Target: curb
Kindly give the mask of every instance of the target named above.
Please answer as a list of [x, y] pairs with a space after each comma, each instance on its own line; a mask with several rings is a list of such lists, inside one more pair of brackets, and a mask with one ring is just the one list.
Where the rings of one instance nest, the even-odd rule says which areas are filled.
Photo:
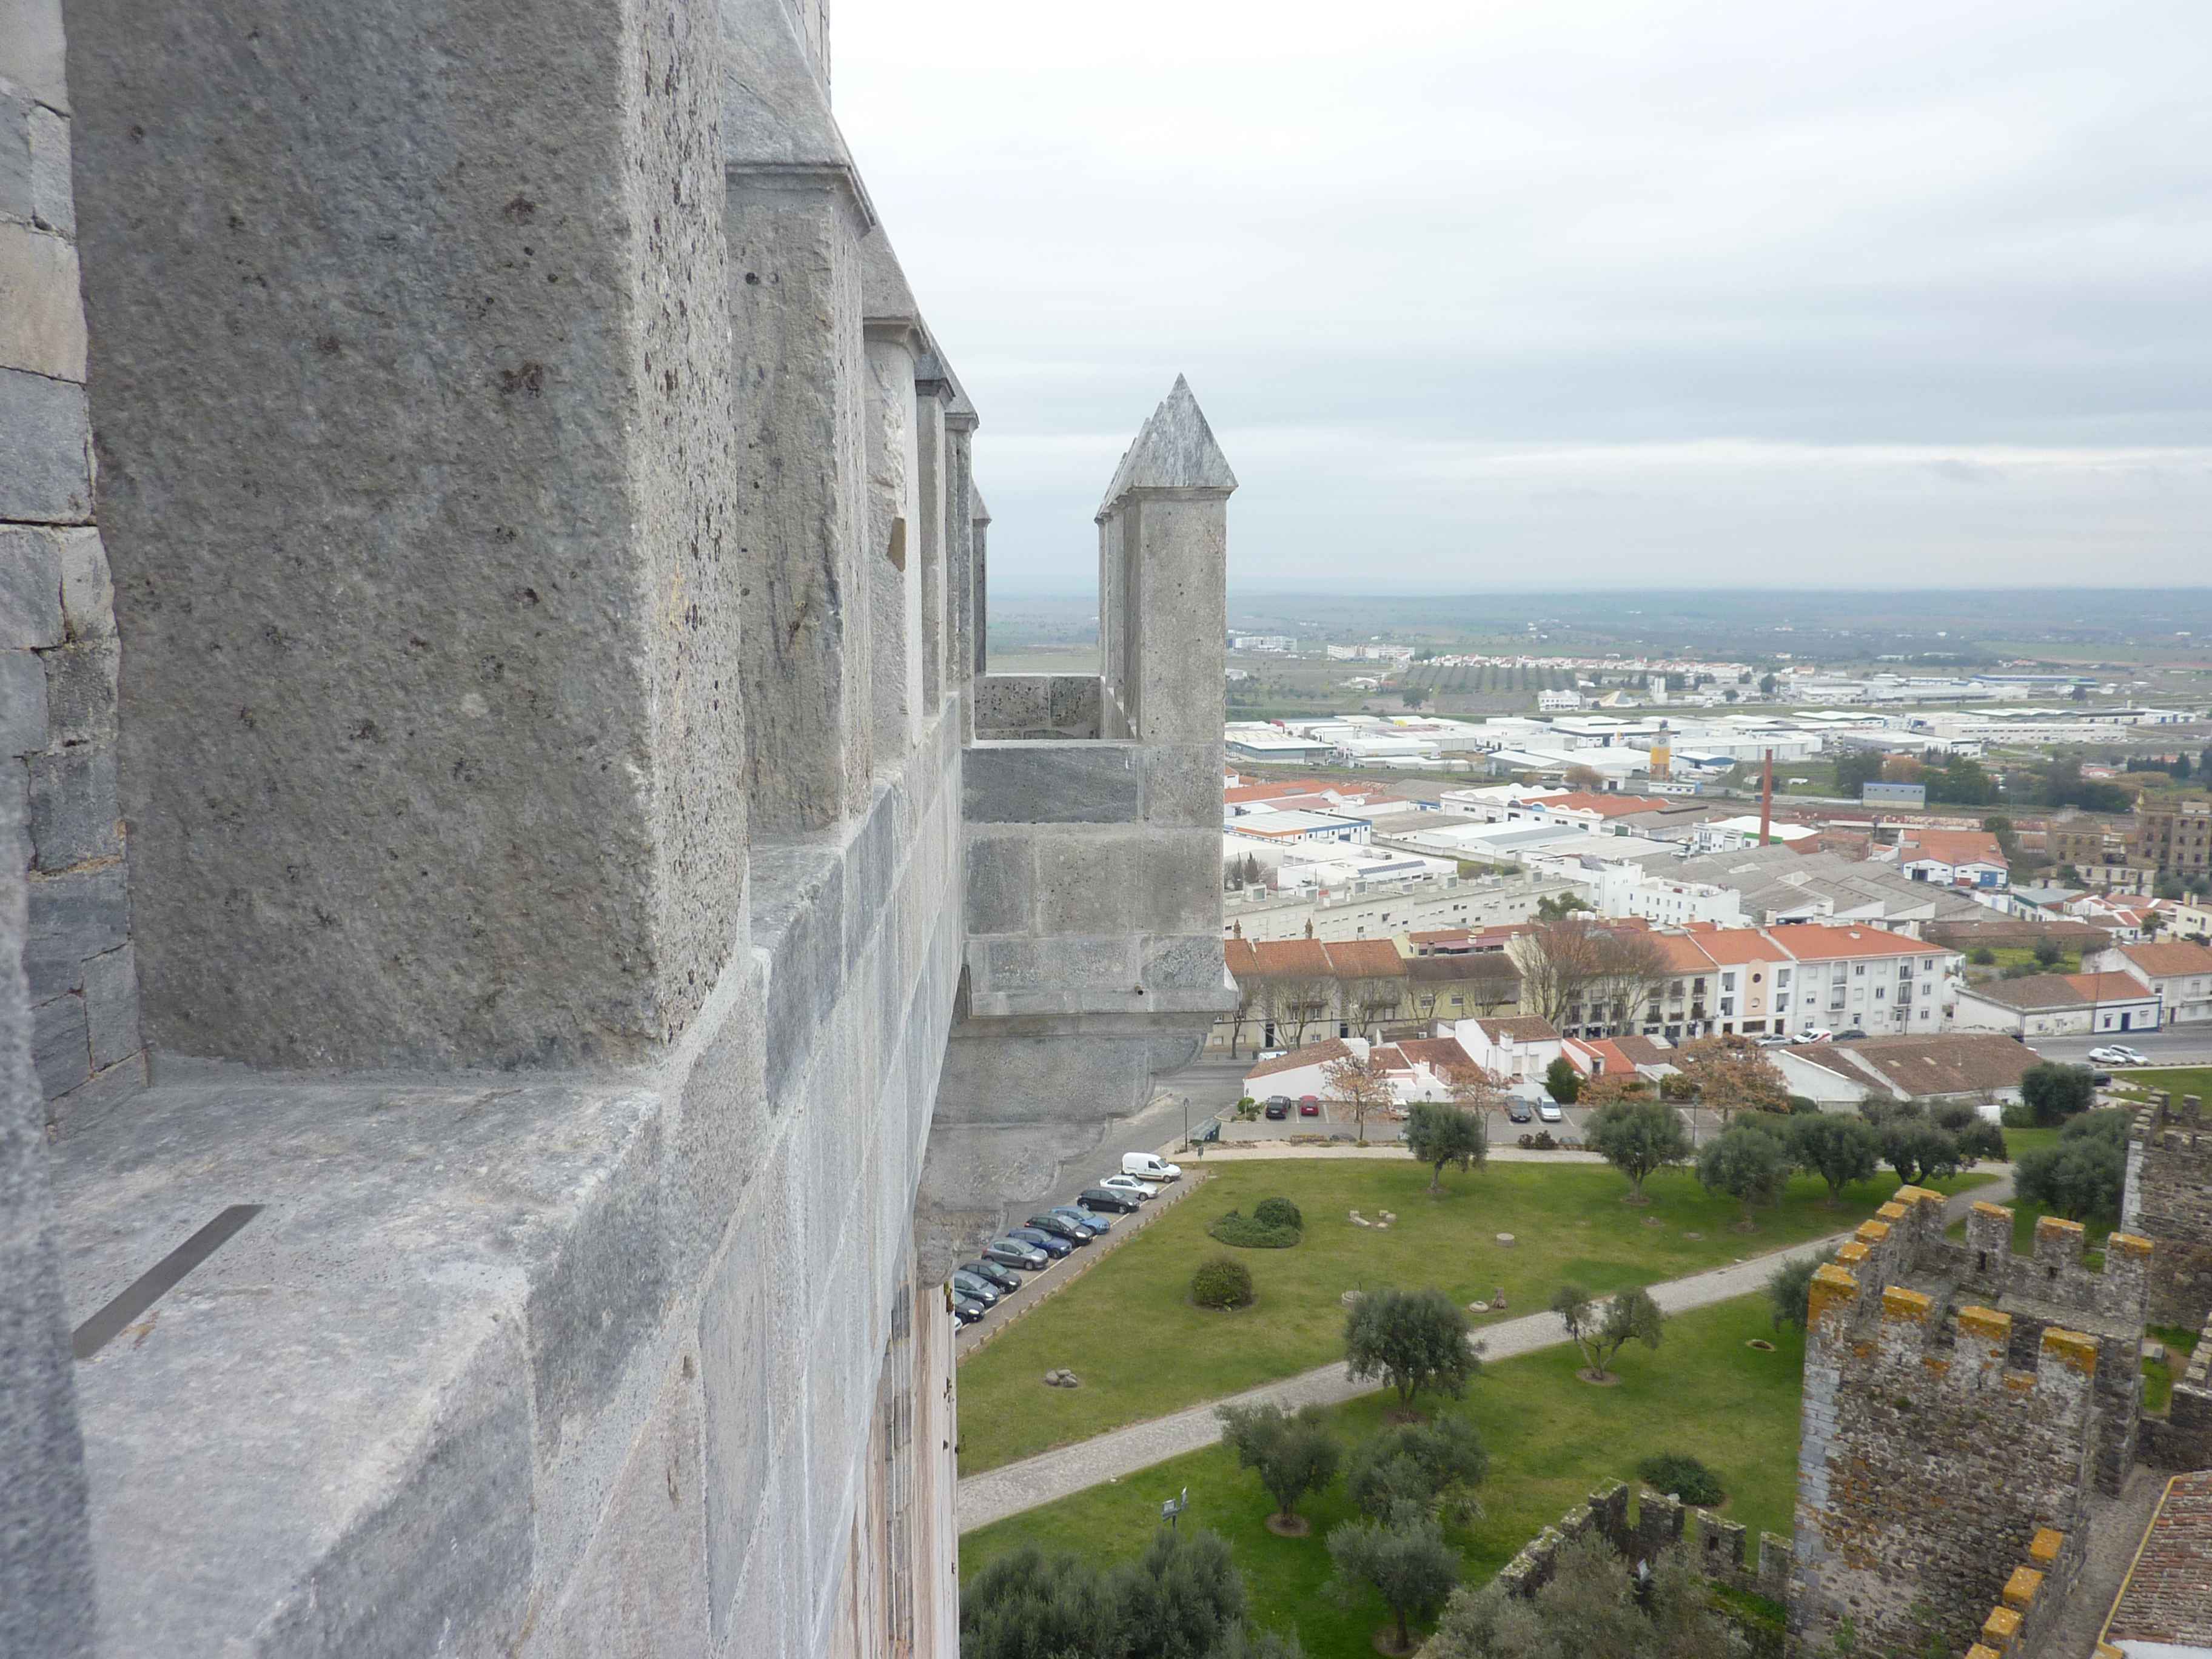
[[1067, 1272], [1055, 1274], [1048, 1267], [1046, 1281], [1041, 1285], [1032, 1278], [1024, 1288], [1036, 1291], [998, 1319], [989, 1318], [962, 1333], [956, 1340], [955, 1369], [989, 1344], [1000, 1333], [1020, 1322], [1028, 1313], [1076, 1281], [1122, 1244], [1143, 1231], [1156, 1218], [1183, 1201], [1210, 1178], [1210, 1170], [1187, 1171], [1183, 1179], [1148, 1203], [1136, 1214], [1121, 1216], [1113, 1230], [1075, 1256], [1052, 1265], [1066, 1267]]

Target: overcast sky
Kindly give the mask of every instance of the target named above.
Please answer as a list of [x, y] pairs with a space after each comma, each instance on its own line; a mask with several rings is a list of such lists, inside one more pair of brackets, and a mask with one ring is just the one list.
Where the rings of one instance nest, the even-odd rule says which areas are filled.
[[1414, 0], [1325, 7], [1286, 1], [835, 0], [834, 83], [840, 117], [927, 315], [981, 411], [976, 477], [991, 507], [994, 587], [1069, 592], [1095, 586], [1094, 508], [1121, 451], [1178, 371], [1187, 373], [1243, 485], [1231, 504], [1232, 583], [1436, 591], [1504, 587], [2212, 582], [2212, 5], [2201, 0]]

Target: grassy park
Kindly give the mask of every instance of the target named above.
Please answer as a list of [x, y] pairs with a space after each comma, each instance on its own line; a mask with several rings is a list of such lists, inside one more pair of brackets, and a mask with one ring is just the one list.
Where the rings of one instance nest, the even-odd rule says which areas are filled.
[[[962, 1474], [969, 1474], [1340, 1359], [1346, 1290], [1437, 1285], [1462, 1304], [1506, 1291], [1507, 1310], [1474, 1319], [1480, 1325], [1542, 1309], [1559, 1284], [1572, 1279], [1596, 1294], [1674, 1278], [1851, 1228], [1884, 1202], [1898, 1183], [1890, 1172], [1846, 1190], [1843, 1205], [1829, 1209], [1819, 1180], [1800, 1176], [1750, 1235], [1733, 1231], [1736, 1202], [1707, 1194], [1687, 1170], [1662, 1170], [1646, 1183], [1649, 1205], [1625, 1205], [1626, 1178], [1604, 1165], [1502, 1162], [1470, 1174], [1448, 1173], [1443, 1194], [1427, 1194], [1428, 1169], [1407, 1161], [1258, 1160], [1218, 1165], [1206, 1186], [1079, 1281], [1012, 1327], [961, 1366]], [[1208, 1222], [1274, 1194], [1288, 1196], [1305, 1212], [1305, 1240], [1292, 1249], [1236, 1250], [1255, 1279], [1257, 1304], [1233, 1314], [1199, 1310], [1187, 1297], [1192, 1268], [1224, 1249], [1205, 1233]], [[1084, 1386], [1048, 1389], [1039, 1379], [1056, 1366], [1073, 1370]], [[1399, 1218], [1388, 1231], [1350, 1223], [1352, 1209], [1372, 1219], [1387, 1209]], [[1944, 1185], [1954, 1191], [1989, 1179], [1970, 1175]]]
[[[1474, 1423], [1491, 1455], [1480, 1517], [1447, 1533], [1462, 1553], [1466, 1583], [1486, 1581], [1538, 1532], [1608, 1479], [1634, 1480], [1636, 1464], [1656, 1450], [1689, 1450], [1712, 1467], [1729, 1495], [1722, 1512], [1753, 1531], [1791, 1532], [1803, 1340], [1795, 1330], [1773, 1330], [1765, 1298], [1752, 1296], [1670, 1318], [1657, 1352], [1632, 1344], [1613, 1364], [1618, 1386], [1593, 1387], [1575, 1378], [1579, 1357], [1567, 1346], [1488, 1366], [1462, 1401], [1440, 1404]], [[1181, 1525], [1206, 1527], [1226, 1538], [1244, 1575], [1256, 1623], [1297, 1632], [1309, 1659], [1360, 1659], [1386, 1612], [1371, 1591], [1341, 1607], [1320, 1589], [1331, 1574], [1325, 1534], [1352, 1513], [1340, 1483], [1300, 1506], [1313, 1525], [1307, 1537], [1279, 1538], [1263, 1524], [1271, 1504], [1254, 1473], [1239, 1470], [1228, 1449], [1216, 1445], [964, 1534], [960, 1547], [963, 1580], [1002, 1553], [1027, 1542], [1110, 1560], [1137, 1555], [1158, 1524], [1161, 1502], [1188, 1487], [1189, 1506]], [[1346, 1447], [1378, 1429], [1387, 1397], [1372, 1395], [1334, 1409], [1330, 1416]], [[963, 1372], [962, 1410], [964, 1433], [977, 1417]], [[1771, 1352], [1747, 1346], [1754, 1338], [1772, 1343]]]

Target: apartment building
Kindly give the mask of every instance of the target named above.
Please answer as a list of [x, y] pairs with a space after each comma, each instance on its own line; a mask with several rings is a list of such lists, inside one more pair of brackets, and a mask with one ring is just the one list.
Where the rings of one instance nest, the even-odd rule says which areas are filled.
[[[1651, 935], [1665, 958], [1666, 975], [1642, 1015], [1642, 1033], [1678, 1042], [1705, 1036], [1802, 1034], [1819, 1030], [1921, 1034], [1947, 1029], [1952, 981], [1961, 963], [1955, 951], [1877, 927], [1806, 925], [1772, 928], [1701, 929]], [[1604, 1036], [1596, 1027], [1583, 1028], [1571, 1009], [1565, 1024], [1569, 1036]]]
[[2212, 872], [2212, 799], [2171, 799], [2154, 801], [2147, 798], [2137, 804], [2134, 818], [2134, 850], [2138, 859], [2154, 866], [2162, 875], [2203, 876]]

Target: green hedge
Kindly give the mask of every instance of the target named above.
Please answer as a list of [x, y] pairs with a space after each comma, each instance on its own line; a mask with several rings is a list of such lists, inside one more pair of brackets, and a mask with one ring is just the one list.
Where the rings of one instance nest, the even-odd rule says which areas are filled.
[[1227, 1257], [1215, 1257], [1202, 1264], [1194, 1273], [1191, 1283], [1191, 1298], [1201, 1307], [1231, 1310], [1249, 1305], [1255, 1298], [1250, 1271], [1242, 1264]]
[[1262, 1219], [1259, 1211], [1267, 1210], [1265, 1202], [1249, 1218], [1235, 1210], [1221, 1217], [1210, 1224], [1207, 1231], [1215, 1240], [1237, 1248], [1255, 1249], [1287, 1249], [1301, 1242], [1303, 1230], [1297, 1225], [1286, 1225]]

